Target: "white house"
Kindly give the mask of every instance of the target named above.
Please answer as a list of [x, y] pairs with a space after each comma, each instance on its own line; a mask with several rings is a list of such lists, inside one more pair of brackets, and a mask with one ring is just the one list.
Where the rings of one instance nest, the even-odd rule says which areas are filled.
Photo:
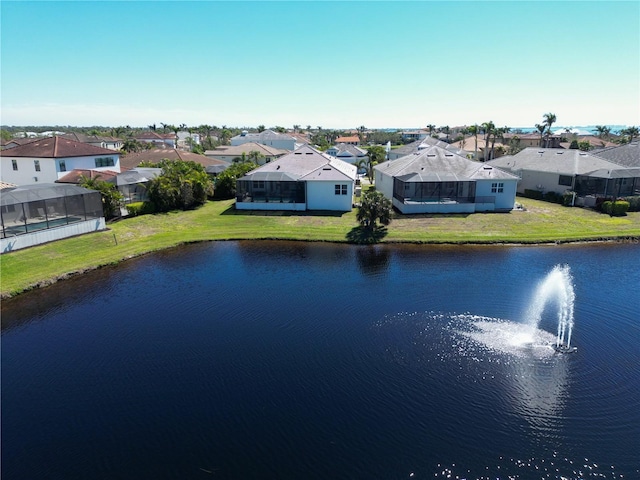
[[296, 211], [315, 210], [348, 211], [352, 209], [356, 170], [355, 166], [307, 146], [303, 146], [293, 152], [253, 170], [236, 182], [236, 210], [292, 210]]
[[221, 146], [213, 150], [209, 150], [205, 151], [205, 156], [231, 163], [234, 159], [241, 158], [244, 153], [245, 158], [251, 159], [250, 155], [255, 151], [259, 154], [257, 163], [261, 165], [268, 163], [288, 153], [288, 151], [253, 142], [249, 142], [236, 146]]
[[265, 130], [259, 133], [249, 133], [245, 130], [239, 135], [232, 137], [230, 141], [232, 146], [237, 146], [245, 143], [252, 142], [288, 151], [293, 151], [296, 147], [296, 138], [286, 134], [282, 134], [269, 130]]
[[327, 149], [325, 153], [352, 164], [356, 164], [360, 161], [366, 161], [368, 158], [368, 152], [363, 149], [353, 145], [341, 143]]
[[511, 211], [514, 206], [518, 177], [494, 167], [467, 159], [443, 148], [434, 145], [396, 160], [385, 162], [374, 167], [376, 188], [392, 201], [394, 207], [404, 214], [421, 213], [470, 213], [482, 211]]
[[63, 137], [56, 136], [36, 140], [10, 149], [0, 151], [0, 180], [18, 185], [26, 185], [38, 182], [53, 183], [70, 171], [76, 169], [87, 169], [100, 171], [107, 170], [120, 173], [120, 153], [115, 151], [71, 140]]

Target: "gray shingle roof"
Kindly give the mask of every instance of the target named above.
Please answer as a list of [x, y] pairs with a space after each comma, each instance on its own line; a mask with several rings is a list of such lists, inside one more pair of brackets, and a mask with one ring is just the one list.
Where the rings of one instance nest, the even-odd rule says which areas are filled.
[[[271, 173], [283, 175], [282, 179], [293, 180], [322, 180], [331, 181], [335, 180], [346, 181], [353, 181], [356, 177], [356, 167], [348, 163], [316, 150], [309, 146], [305, 145], [290, 153], [260, 167], [250, 172], [240, 180], [267, 180], [266, 174]], [[267, 179], [277, 181], [278, 176]]]
[[248, 133], [235, 136], [233, 139], [242, 138], [248, 139], [253, 142], [260, 143], [261, 141], [272, 140], [295, 140], [295, 138], [289, 135], [283, 134], [278, 133], [271, 130], [264, 130], [263, 132], [257, 133]]
[[417, 152], [394, 160], [385, 162], [374, 167], [374, 169], [388, 175], [396, 177], [406, 182], [431, 182], [454, 181], [466, 181], [484, 179], [516, 179], [516, 176], [486, 164], [470, 160], [436, 145], [432, 145]]
[[629, 144], [611, 147], [591, 152], [596, 156], [623, 166], [630, 167], [640, 167], [640, 142], [637, 141]]
[[601, 158], [590, 152], [584, 152], [577, 150], [529, 147], [513, 156], [505, 156], [486, 162], [490, 165], [506, 169], [511, 171], [524, 170], [547, 172], [569, 175], [588, 175], [595, 176], [594, 171], [608, 171], [621, 169], [620, 165]]

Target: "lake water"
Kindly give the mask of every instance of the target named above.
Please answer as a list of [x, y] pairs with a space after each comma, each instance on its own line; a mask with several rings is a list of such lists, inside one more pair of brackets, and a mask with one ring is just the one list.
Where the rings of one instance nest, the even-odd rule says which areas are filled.
[[[640, 247], [632, 244], [528, 247], [355, 246], [282, 242], [232, 242], [191, 245], [137, 259], [2, 302], [2, 479], [265, 479], [417, 479], [421, 478], [510, 479], [640, 478]], [[557, 265], [568, 265], [573, 277], [575, 321], [571, 343], [579, 348], [577, 354], [556, 354], [552, 348], [558, 322], [555, 302], [549, 301], [537, 330], [525, 330], [524, 319], [538, 287]], [[526, 333], [532, 335], [527, 343], [517, 340]]]

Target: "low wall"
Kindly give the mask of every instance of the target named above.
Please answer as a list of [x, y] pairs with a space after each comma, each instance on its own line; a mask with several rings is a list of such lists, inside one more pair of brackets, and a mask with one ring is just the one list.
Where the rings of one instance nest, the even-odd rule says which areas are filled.
[[0, 253], [5, 253], [53, 241], [106, 229], [105, 219], [102, 217], [97, 219], [80, 222], [16, 236], [0, 239]]
[[248, 210], [271, 211], [306, 211], [306, 204], [302, 203], [291, 203], [269, 202], [236, 202], [235, 205], [236, 210]]
[[436, 202], [430, 203], [404, 203], [394, 198], [393, 200], [393, 204], [398, 210], [404, 214], [438, 213], [472, 213], [476, 211], [475, 208], [476, 204], [472, 203], [458, 203], [454, 202], [440, 203]]

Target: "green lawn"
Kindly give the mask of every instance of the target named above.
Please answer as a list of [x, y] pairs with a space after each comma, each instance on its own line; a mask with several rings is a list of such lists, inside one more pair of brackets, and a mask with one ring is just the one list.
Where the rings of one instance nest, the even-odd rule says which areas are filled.
[[[331, 213], [240, 212], [234, 209], [232, 200], [209, 202], [198, 210], [136, 217], [109, 225], [109, 230], [63, 240], [2, 255], [0, 259], [1, 295], [6, 297], [84, 270], [117, 263], [125, 259], [184, 243], [215, 240], [264, 239], [346, 242], [362, 233], [357, 225], [355, 211], [343, 214]], [[457, 243], [538, 243], [609, 239], [640, 238], [640, 212], [634, 212], [624, 217], [611, 217], [587, 209], [571, 208], [529, 199], [520, 199], [527, 210], [501, 214], [481, 214], [396, 216], [385, 232], [380, 234], [380, 242]]]

